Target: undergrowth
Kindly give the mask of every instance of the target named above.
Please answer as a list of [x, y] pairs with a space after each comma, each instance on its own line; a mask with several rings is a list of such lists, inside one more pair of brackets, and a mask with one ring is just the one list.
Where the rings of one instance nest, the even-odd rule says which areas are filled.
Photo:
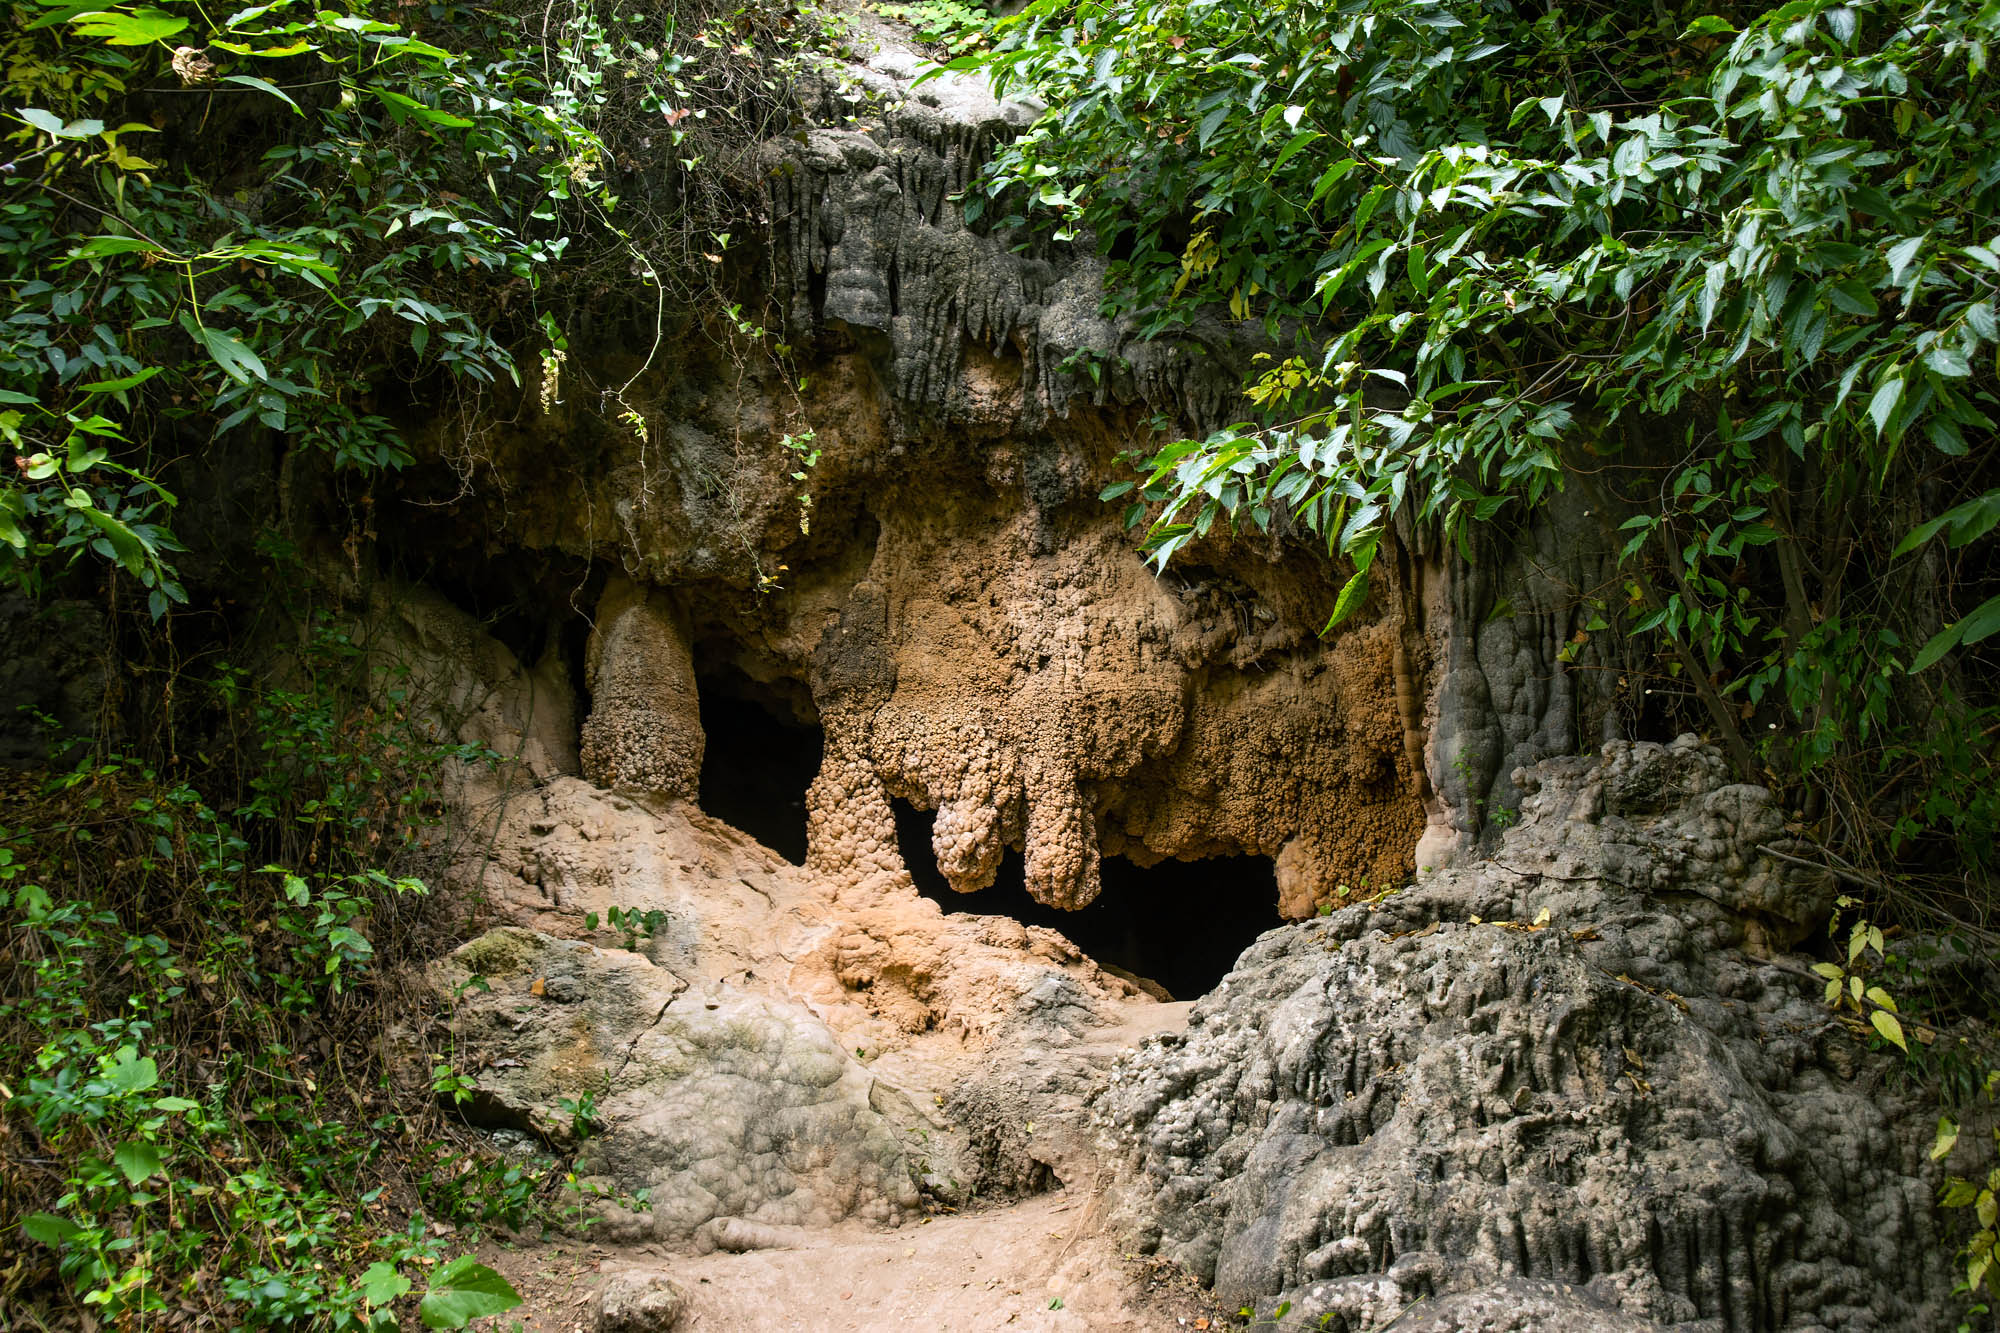
[[428, 1002], [397, 978], [442, 925], [417, 871], [442, 856], [454, 831], [443, 824], [439, 776], [497, 757], [452, 737], [343, 630], [320, 618], [283, 667], [219, 668], [197, 683], [212, 713], [211, 749], [168, 766], [101, 752], [59, 770], [7, 777], [0, 799], [0, 1187], [0, 1304], [24, 1329], [69, 1325], [80, 1310], [113, 1327], [389, 1328], [411, 1313], [431, 1327], [456, 1327], [519, 1303], [499, 1275], [447, 1250], [474, 1230], [561, 1222], [564, 1164], [540, 1152], [498, 1153], [400, 1074], [384, 1035], [399, 1020], [413, 1033]]
[[876, 12], [911, 26], [922, 41], [936, 47], [943, 55], [958, 56], [985, 48], [989, 43], [988, 33], [995, 19], [986, 7], [975, 0], [917, 0], [906, 4], [877, 4]]

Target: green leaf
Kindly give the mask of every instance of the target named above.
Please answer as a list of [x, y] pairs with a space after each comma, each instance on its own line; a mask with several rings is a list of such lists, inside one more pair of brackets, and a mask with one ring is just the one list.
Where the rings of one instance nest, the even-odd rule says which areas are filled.
[[371, 86], [368, 90], [385, 104], [393, 118], [401, 123], [412, 115], [426, 122], [448, 128], [471, 128], [474, 124], [473, 120], [431, 107], [412, 98], [377, 86]]
[[1996, 596], [1976, 608], [1959, 623], [1961, 642], [1968, 645], [1979, 642], [2000, 631], [2000, 596]]
[[1330, 191], [1335, 184], [1359, 165], [1358, 159], [1348, 158], [1334, 162], [1321, 175], [1316, 183], [1311, 200], [1316, 203]]
[[70, 251], [70, 258], [80, 259], [154, 250], [158, 248], [150, 242], [131, 236], [105, 235], [90, 238]]
[[1198, 146], [1205, 149], [1211, 139], [1227, 117], [1232, 108], [1230, 102], [1224, 101], [1204, 116], [1199, 125], [1197, 140]]
[[1901, 1025], [1896, 1016], [1881, 1010], [1876, 1010], [1870, 1013], [1871, 1024], [1882, 1037], [1907, 1053], [1908, 1049]]
[[253, 380], [264, 381], [269, 376], [262, 360], [246, 345], [228, 330], [197, 324], [185, 314], [182, 318], [183, 327], [202, 345], [219, 368], [232, 380], [244, 386]]
[[1893, 283], [1901, 283], [1904, 272], [1914, 260], [1921, 247], [1924, 238], [1920, 236], [1907, 238], [1893, 246], [1887, 251], [1885, 257], [1890, 269], [1890, 278]]
[[1272, 162], [1271, 169], [1273, 175], [1280, 169], [1294, 156], [1310, 144], [1323, 136], [1318, 131], [1304, 130], [1295, 134]]
[[1878, 387], [1871, 399], [1868, 409], [1869, 414], [1876, 427], [1878, 437], [1885, 433], [1903, 393], [1905, 381], [1899, 372], [1893, 375]]
[[453, 1261], [435, 1273], [419, 1308], [420, 1319], [428, 1329], [462, 1329], [475, 1319], [505, 1312], [520, 1305], [523, 1300], [501, 1275], [467, 1255]]
[[379, 1261], [372, 1264], [361, 1276], [359, 1283], [363, 1298], [372, 1306], [385, 1306], [408, 1293], [412, 1288], [412, 1282], [389, 1263]]
[[164, 368], [159, 366], [151, 366], [133, 374], [110, 380], [96, 381], [79, 386], [83, 393], [121, 393], [144, 383], [162, 372]]
[[1932, 415], [1925, 419], [1925, 430], [1934, 447], [1947, 456], [1962, 457], [1969, 453], [1969, 447], [1958, 425], [1950, 419], [1942, 416]]
[[1847, 313], [1872, 317], [1879, 312], [1879, 304], [1866, 285], [1858, 280], [1850, 280], [1832, 286], [1828, 292], [1833, 305], [1838, 309]]
[[1965, 378], [1971, 375], [1971, 366], [1966, 356], [1956, 348], [1936, 347], [1925, 354], [1924, 361], [1927, 366], [1940, 375], [1949, 378]]
[[65, 1218], [45, 1213], [36, 1213], [28, 1216], [21, 1221], [21, 1229], [29, 1238], [49, 1247], [57, 1247], [80, 1232], [82, 1228]]
[[[143, 540], [126, 524], [114, 516], [93, 507], [79, 510], [88, 520], [96, 526], [111, 546], [118, 564], [136, 577], [144, 568], [148, 549]], [[150, 1066], [155, 1063], [148, 1058], [144, 1063]]]
[[1349, 618], [1365, 604], [1368, 592], [1368, 570], [1362, 569], [1350, 578], [1341, 590], [1332, 613], [1321, 632], [1322, 637]]
[[1907, 669], [1908, 673], [1914, 675], [1925, 670], [1958, 645], [1961, 635], [1961, 625], [1952, 625], [1932, 637], [1923, 647]]
[[234, 74], [223, 76], [222, 81], [252, 88], [266, 93], [281, 100], [302, 117], [305, 113], [290, 96], [277, 86], [263, 79], [248, 75]]
[[186, 29], [190, 21], [156, 8], [142, 8], [132, 12], [112, 11], [89, 12], [75, 16], [71, 21], [78, 36], [98, 38], [113, 46], [140, 46], [162, 41]]
[[1950, 520], [1950, 516], [1946, 515], [1925, 522], [1912, 529], [1897, 545], [1892, 551], [1891, 559], [1899, 558], [1932, 539]]
[[30, 124], [58, 138], [75, 139], [88, 138], [103, 132], [103, 121], [92, 119], [66, 123], [58, 117], [44, 110], [33, 108], [23, 108], [16, 113]]
[[1411, 246], [1406, 256], [1406, 275], [1413, 289], [1420, 296], [1428, 295], [1430, 288], [1430, 271], [1427, 258], [1426, 247], [1420, 242]]
[[114, 1161], [129, 1184], [136, 1186], [159, 1172], [163, 1164], [157, 1146], [143, 1140], [134, 1140], [121, 1145], [113, 1153]]
[[152, 1058], [139, 1056], [134, 1047], [120, 1047], [102, 1073], [105, 1079], [115, 1091], [127, 1095], [147, 1090], [158, 1083], [158, 1066]]

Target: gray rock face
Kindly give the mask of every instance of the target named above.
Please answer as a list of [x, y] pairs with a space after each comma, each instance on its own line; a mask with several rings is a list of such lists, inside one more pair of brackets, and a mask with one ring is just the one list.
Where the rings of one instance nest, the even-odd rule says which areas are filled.
[[1578, 590], [1616, 586], [1616, 522], [1601, 520], [1602, 505], [1583, 496], [1556, 496], [1514, 535], [1512, 549], [1492, 549], [1471, 563], [1434, 551], [1429, 574], [1442, 602], [1431, 611], [1436, 672], [1430, 689], [1427, 770], [1440, 800], [1416, 863], [1438, 868], [1494, 841], [1523, 798], [1510, 775], [1549, 756], [1576, 753], [1623, 735], [1620, 673], [1632, 667], [1619, 635], [1587, 632], [1595, 614]]
[[789, 1226], [823, 1226], [853, 1215], [890, 1224], [919, 1202], [904, 1150], [891, 1125], [869, 1105], [872, 1080], [808, 1010], [717, 984], [687, 997], [633, 1043], [629, 1062], [603, 1104], [615, 1131], [591, 1145], [588, 1167], [621, 1182], [643, 1182], [651, 1192], [656, 1237], [678, 1240], [715, 1217]]
[[678, 977], [634, 954], [551, 937], [520, 927], [503, 927], [464, 944], [431, 969], [432, 989], [454, 998], [453, 1032], [463, 1056], [456, 1063], [474, 1082], [474, 1100], [467, 1109], [474, 1121], [532, 1132], [559, 1142], [571, 1136], [572, 1116], [559, 1103], [601, 1096], [617, 1071], [625, 1065], [634, 1039], [654, 1024], [685, 986]]
[[[1796, 932], [1829, 906], [1828, 885], [1756, 851], [1783, 830], [1762, 789], [1726, 785], [1719, 758], [1687, 738], [1671, 746], [1610, 744], [1601, 760], [1555, 759], [1514, 775], [1527, 797], [1493, 860], [1262, 938], [1218, 991], [1196, 1006], [1188, 1034], [1154, 1041], [1116, 1075], [1099, 1108], [1129, 1153], [1128, 1208], [1157, 1248], [1213, 1281], [1221, 1297], [1269, 1308], [1286, 1299], [1311, 1328], [1376, 1329], [1406, 1310], [1426, 1328], [1632, 1328], [1635, 1320], [1709, 1330], [1939, 1328], [1950, 1285], [1929, 1204], [1933, 1185], [1885, 1058], [1866, 1056], [1818, 1003], [1817, 989], [1743, 949]], [[1550, 1314], [1522, 1324], [1525, 1281]], [[1462, 1321], [1435, 1324], [1444, 1297], [1467, 1305]]]
[[825, 1226], [853, 1215], [890, 1224], [918, 1202], [910, 1166], [891, 1124], [870, 1105], [873, 1081], [823, 1023], [805, 1008], [712, 982], [693, 989], [641, 956], [510, 927], [492, 931], [460, 948], [433, 971], [432, 986], [457, 998], [453, 1025], [461, 1067], [474, 1081], [473, 1119], [533, 1131], [558, 1142], [573, 1137], [577, 1104], [594, 1097], [596, 1133], [585, 1142], [580, 1166], [622, 1196], [649, 1195], [653, 1236], [683, 1242], [712, 1219], [733, 1218], [778, 1225]]
[[[949, 73], [915, 84], [927, 62], [880, 32], [857, 35], [857, 45], [878, 44], [864, 65], [832, 76], [825, 97], [828, 121], [851, 107], [862, 111], [860, 129], [811, 128], [800, 143], [774, 142], [765, 151], [775, 236], [773, 285], [800, 333], [832, 327], [888, 339], [888, 384], [900, 405], [921, 415], [976, 422], [1000, 412], [1031, 427], [1064, 414], [1073, 400], [1168, 405], [1199, 424], [1217, 424], [1240, 410], [1241, 368], [1263, 344], [1261, 332], [1212, 319], [1177, 338], [1142, 343], [1128, 324], [1101, 318], [1103, 265], [1090, 248], [996, 227], [1001, 204], [968, 223], [962, 198], [996, 147], [1035, 120], [1042, 108], [1031, 100], [997, 100], [983, 76]], [[983, 381], [980, 349], [1017, 354], [1023, 362], [1007, 392]]]

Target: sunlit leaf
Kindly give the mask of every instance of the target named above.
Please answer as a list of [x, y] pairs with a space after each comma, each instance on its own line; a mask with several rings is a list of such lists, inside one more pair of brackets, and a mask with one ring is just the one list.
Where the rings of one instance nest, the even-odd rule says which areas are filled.
[[1907, 1045], [1900, 1022], [1895, 1015], [1879, 1010], [1870, 1013], [1870, 1022], [1877, 1032], [1886, 1040], [1907, 1052]]
[[419, 1317], [428, 1329], [459, 1329], [467, 1327], [472, 1320], [502, 1313], [521, 1305], [522, 1299], [501, 1274], [479, 1263], [473, 1256], [462, 1256], [436, 1271], [419, 1308]]
[[96, 11], [76, 15], [71, 22], [78, 36], [98, 38], [113, 46], [140, 46], [160, 42], [181, 32], [189, 26], [189, 20], [156, 8], [146, 7], [131, 11]]

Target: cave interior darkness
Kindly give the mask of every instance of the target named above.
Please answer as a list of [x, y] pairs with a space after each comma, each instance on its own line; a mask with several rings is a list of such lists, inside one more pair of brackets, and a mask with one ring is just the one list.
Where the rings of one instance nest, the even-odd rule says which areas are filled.
[[935, 814], [895, 800], [899, 850], [920, 892], [950, 912], [1008, 916], [1027, 925], [1056, 929], [1098, 963], [1159, 984], [1177, 1000], [1198, 998], [1214, 988], [1257, 935], [1286, 923], [1278, 914], [1275, 869], [1269, 857], [1244, 856], [1161, 862], [1146, 868], [1122, 857], [1102, 857], [1100, 895], [1084, 909], [1070, 912], [1038, 902], [1026, 890], [1023, 854], [1008, 849], [991, 886], [969, 894], [954, 891], [937, 867], [931, 839]]
[[[931, 841], [934, 813], [895, 800], [899, 850], [920, 892], [950, 912], [1002, 916], [1059, 931], [1097, 962], [1156, 983], [1177, 999], [1192, 999], [1213, 990], [1245, 947], [1264, 931], [1285, 924], [1278, 914], [1274, 866], [1269, 858], [1247, 856], [1164, 862], [1145, 868], [1121, 857], [1103, 857], [1101, 896], [1081, 911], [1064, 911], [1038, 902], [1027, 893], [1022, 853], [1008, 850], [992, 886], [968, 895], [953, 890], [937, 867]], [[803, 864], [807, 849], [806, 794], [822, 762], [823, 734], [817, 723], [797, 719], [789, 705], [732, 671], [703, 675], [698, 682], [702, 724], [707, 737], [698, 798], [703, 811], [747, 833], [794, 864]]]
[[760, 697], [747, 679], [730, 674], [698, 678], [699, 711], [706, 739], [699, 785], [699, 804], [705, 812], [750, 835], [794, 864], [803, 864], [807, 850], [806, 794], [823, 760], [823, 731], [816, 723], [799, 721], [780, 703]]

